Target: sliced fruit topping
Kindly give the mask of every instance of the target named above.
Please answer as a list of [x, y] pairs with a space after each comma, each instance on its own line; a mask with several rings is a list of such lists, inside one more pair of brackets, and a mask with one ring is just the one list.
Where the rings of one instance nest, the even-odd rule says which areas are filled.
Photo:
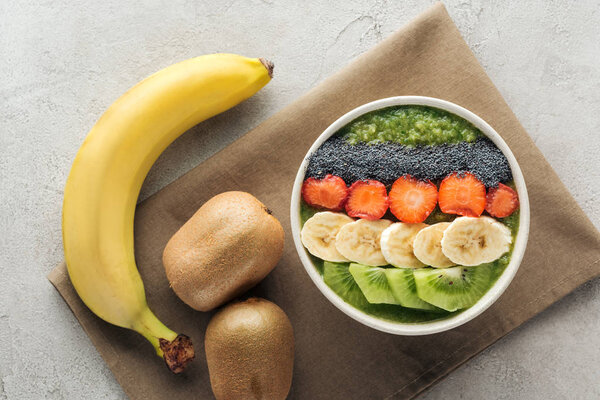
[[487, 194], [485, 210], [491, 215], [498, 218], [502, 218], [510, 216], [519, 206], [518, 194], [512, 188], [501, 183], [499, 183], [497, 187], [489, 189]]
[[414, 256], [424, 264], [437, 268], [444, 268], [456, 265], [444, 255], [442, 251], [441, 242], [444, 231], [450, 226], [450, 222], [442, 222], [427, 227], [419, 231], [416, 235], [413, 242], [413, 248]]
[[471, 306], [477, 302], [490, 287], [492, 274], [491, 269], [492, 265], [481, 265], [483, 266], [467, 268], [459, 266], [455, 267], [440, 269], [431, 269], [427, 268], [414, 270], [414, 277], [418, 296], [425, 301], [436, 306], [451, 312]]
[[338, 252], [335, 244], [337, 235], [341, 228], [345, 225], [353, 222], [353, 219], [342, 213], [337, 213], [326, 211], [316, 213], [306, 221], [301, 231], [301, 241], [308, 251], [313, 255], [327, 261], [339, 262], [348, 261], [348, 259]]
[[385, 185], [378, 181], [372, 180], [362, 180], [356, 182], [351, 185], [345, 207], [348, 215], [352, 217], [370, 220], [376, 220], [382, 218], [388, 209], [389, 202]]
[[350, 264], [349, 270], [368, 302], [374, 304], [400, 304], [393, 294], [389, 284], [385, 273], [385, 269], [358, 264]]
[[460, 217], [456, 219], [445, 229], [441, 242], [442, 251], [445, 256], [456, 264], [466, 266], [475, 266], [494, 261], [510, 250], [510, 246], [512, 242], [512, 237], [510, 229], [503, 224], [490, 217], [484, 216], [479, 218], [467, 217]]
[[343, 225], [336, 236], [335, 245], [339, 253], [344, 257], [354, 262], [371, 266], [380, 266], [388, 264], [381, 251], [380, 243], [382, 233], [392, 222], [388, 220], [376, 220], [372, 221], [364, 219], [360, 219], [351, 223]]
[[424, 221], [434, 209], [436, 205], [438, 197], [438, 192], [436, 186], [430, 181], [421, 181], [416, 179], [409, 175], [404, 175], [395, 181], [389, 193], [390, 207], [392, 214], [402, 221], [408, 223], [419, 223]]
[[381, 250], [384, 257], [388, 263], [396, 267], [413, 268], [418, 268], [426, 266], [413, 254], [413, 242], [415, 237], [419, 231], [429, 226], [423, 223], [411, 224], [399, 222], [400, 223], [394, 223], [384, 230], [381, 236]]
[[389, 268], [384, 270], [392, 293], [400, 305], [409, 308], [434, 311], [441, 311], [439, 308], [434, 306], [419, 298], [417, 294], [416, 286], [412, 269], [400, 268]]
[[464, 216], [477, 217], [481, 215], [485, 207], [486, 201], [486, 193], [484, 184], [472, 174], [468, 172], [458, 173], [455, 172], [446, 177], [440, 185], [439, 194], [439, 205], [442, 212], [449, 214], [456, 214]]
[[341, 211], [348, 196], [348, 188], [342, 178], [330, 174], [321, 179], [317, 179], [313, 177], [306, 179], [303, 184], [301, 190], [304, 201], [311, 206], [320, 209], [326, 209], [334, 211]]
[[353, 277], [349, 271], [349, 265], [346, 263], [337, 263], [325, 262], [324, 265], [323, 280], [335, 293], [348, 303], [358, 308], [362, 308], [369, 304]]

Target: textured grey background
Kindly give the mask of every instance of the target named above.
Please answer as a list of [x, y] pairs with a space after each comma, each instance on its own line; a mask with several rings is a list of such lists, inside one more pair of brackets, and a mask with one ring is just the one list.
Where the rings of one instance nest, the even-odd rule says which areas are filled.
[[[60, 0], [0, 0], [0, 269], [0, 399], [123, 399], [123, 392], [69, 310], [44, 276], [62, 259], [60, 219], [63, 186], [73, 158], [87, 131], [107, 106], [132, 85], [149, 74], [172, 63], [199, 54], [225, 51], [270, 58], [276, 62], [276, 78], [259, 94], [241, 106], [188, 132], [165, 152], [152, 171], [141, 194], [143, 199], [231, 142], [421, 12], [432, 1], [306, 1], [232, 1], [156, 0], [141, 2], [114, 0], [87, 2]], [[600, 1], [446, 1], [447, 8], [472, 49], [527, 130], [595, 225], [600, 228], [600, 203], [595, 200], [600, 193]], [[425, 394], [422, 399], [527, 399], [600, 398], [600, 280], [588, 283], [481, 354]]]

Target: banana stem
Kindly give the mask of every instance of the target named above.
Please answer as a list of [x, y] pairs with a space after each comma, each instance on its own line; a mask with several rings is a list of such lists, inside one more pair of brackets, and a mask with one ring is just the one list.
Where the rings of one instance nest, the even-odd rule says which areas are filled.
[[274, 66], [273, 62], [270, 61], [263, 58], [259, 58], [259, 60], [264, 66], [267, 70], [268, 74], [270, 78], [273, 78], [273, 74]]
[[190, 338], [184, 335], [179, 335], [164, 325], [152, 312], [148, 307], [141, 314], [135, 325], [132, 328], [146, 338], [154, 347], [158, 356], [164, 358], [167, 365], [170, 370], [175, 373], [179, 373], [183, 371], [188, 363], [193, 360], [195, 355], [192, 342]]

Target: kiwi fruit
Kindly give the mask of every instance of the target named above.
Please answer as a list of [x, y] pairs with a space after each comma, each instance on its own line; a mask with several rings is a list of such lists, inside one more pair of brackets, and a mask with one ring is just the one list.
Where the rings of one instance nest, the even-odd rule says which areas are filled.
[[407, 323], [415, 323], [429, 321], [437, 319], [443, 316], [427, 311], [402, 307], [396, 304], [372, 304], [368, 302], [349, 270], [349, 263], [344, 263], [324, 262], [323, 267], [323, 277], [324, 281], [339, 297], [352, 306], [374, 317], [389, 321]]
[[390, 268], [384, 270], [392, 293], [400, 305], [409, 308], [432, 311], [443, 311], [436, 307], [418, 297], [416, 287], [413, 271], [413, 269], [407, 268]]
[[286, 398], [291, 387], [294, 357], [294, 340], [292, 326], [285, 312], [272, 302], [258, 298], [251, 298], [245, 301], [229, 304], [213, 316], [208, 325], [205, 337], [205, 348], [211, 387], [217, 400], [238, 400], [257, 399], [282, 400]]
[[266, 206], [249, 193], [234, 191], [218, 194], [201, 206], [199, 210], [177, 231], [167, 244], [163, 253], [163, 263], [170, 285], [180, 299], [193, 308], [200, 311], [209, 311], [240, 295], [261, 281], [276, 265], [282, 255], [284, 242], [284, 231], [280, 223]]
[[430, 268], [423, 268], [414, 271], [414, 278], [418, 295], [422, 300], [448, 311], [454, 311], [472, 306], [482, 297], [489, 288], [491, 284], [492, 272], [490, 264], [484, 264], [474, 267], [466, 267], [460, 266], [436, 269]]
[[353, 263], [349, 267], [349, 271], [365, 297], [369, 303], [376, 304], [400, 304], [398, 300], [394, 297], [386, 276], [385, 269]]
[[369, 304], [363, 293], [350, 272], [348, 263], [337, 263], [325, 261], [323, 265], [323, 278], [325, 283], [339, 296], [348, 303], [358, 308], [362, 308]]

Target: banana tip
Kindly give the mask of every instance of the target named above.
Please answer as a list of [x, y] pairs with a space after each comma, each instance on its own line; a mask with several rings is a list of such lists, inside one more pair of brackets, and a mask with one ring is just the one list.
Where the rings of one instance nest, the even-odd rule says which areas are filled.
[[172, 342], [164, 339], [159, 339], [160, 347], [163, 352], [165, 361], [168, 367], [173, 373], [177, 374], [184, 371], [188, 363], [194, 359], [195, 354], [191, 339], [187, 336], [179, 334]]
[[271, 78], [273, 77], [274, 63], [270, 61], [263, 58], [259, 58], [259, 61], [264, 65], [267, 70], [270, 77]]

